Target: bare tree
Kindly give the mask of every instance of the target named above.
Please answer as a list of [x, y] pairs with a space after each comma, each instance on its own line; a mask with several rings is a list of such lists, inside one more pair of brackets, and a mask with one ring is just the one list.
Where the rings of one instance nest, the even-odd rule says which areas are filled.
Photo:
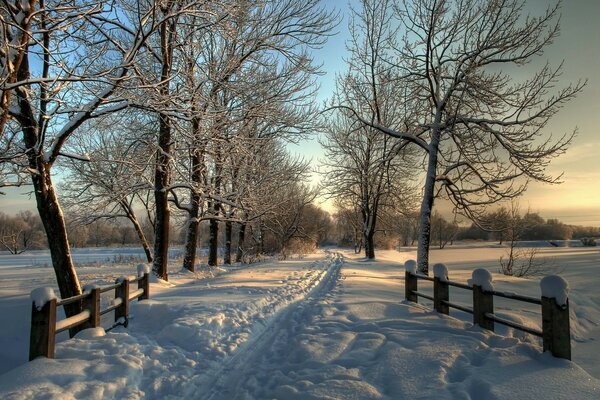
[[[329, 121], [325, 139], [321, 143], [325, 150], [324, 167], [325, 191], [346, 209], [355, 209], [360, 213], [366, 258], [375, 258], [374, 239], [378, 219], [384, 206], [401, 208], [406, 205], [407, 196], [410, 191], [409, 156], [404, 142], [393, 137], [381, 135], [378, 131], [363, 123], [347, 110], [341, 108]], [[363, 2], [361, 11], [354, 11], [350, 25], [351, 37], [349, 45], [351, 56], [348, 62], [348, 72], [337, 80], [337, 91], [334, 102], [348, 105], [356, 114], [364, 116], [375, 125], [400, 125], [405, 118], [405, 110], [400, 102], [402, 94], [391, 80], [385, 60], [386, 50], [384, 38], [394, 32], [388, 1]]]
[[512, 200], [508, 209], [506, 209], [505, 232], [507, 237], [506, 241], [508, 246], [508, 250], [506, 256], [501, 256], [499, 260], [501, 274], [510, 276], [523, 277], [539, 275], [553, 267], [551, 260], [539, 256], [539, 249], [535, 247], [523, 247], [519, 246], [519, 241], [523, 239], [523, 235], [532, 225], [528, 220], [529, 210], [524, 217], [521, 215], [519, 203], [515, 200]]
[[[147, 39], [162, 23], [176, 17], [173, 13], [157, 15], [153, 2], [125, 2], [82, 0], [64, 1], [16, 1], [3, 3], [3, 21], [11, 24], [10, 28], [25, 38], [15, 50], [22, 55], [20, 62], [4, 61], [5, 65], [12, 63], [15, 78], [8, 78], [1, 83], [3, 101], [10, 101], [8, 112], [9, 118], [2, 133], [3, 138], [10, 137], [9, 145], [5, 147], [2, 161], [14, 166], [16, 172], [30, 175], [39, 213], [46, 233], [61, 297], [70, 297], [81, 293], [81, 288], [71, 257], [65, 222], [52, 178], [52, 169], [61, 157], [86, 160], [85, 156], [67, 153], [64, 146], [79, 129], [91, 120], [127, 107], [128, 103], [118, 95], [130, 75], [138, 54], [145, 45]], [[74, 303], [65, 307], [68, 316], [78, 312], [81, 304]], [[2, 49], [10, 49], [13, 45], [10, 35], [5, 34]]]
[[[390, 53], [388, 60], [393, 80], [407, 92], [404, 101], [415, 106], [410, 126], [382, 124], [349, 105], [340, 105], [351, 111], [362, 123], [388, 135], [405, 140], [419, 147], [427, 157], [426, 175], [422, 200], [418, 255], [419, 270], [427, 274], [433, 203], [437, 194], [444, 191], [456, 208], [473, 219], [477, 219], [483, 206], [503, 199], [512, 198], [522, 194], [530, 180], [557, 184], [558, 178], [547, 174], [544, 170], [552, 159], [564, 153], [573, 138], [573, 133], [557, 138], [544, 138], [543, 129], [564, 104], [575, 97], [584, 87], [582, 82], [556, 89], [562, 66], [555, 68], [545, 65], [527, 79], [517, 80], [511, 72], [527, 64], [558, 36], [558, 3], [539, 17], [525, 17], [523, 0], [418, 0], [413, 1], [394, 1], [393, 7], [400, 26], [401, 37], [389, 37]], [[365, 0], [366, 3], [379, 3], [374, 0]]]
[[145, 141], [140, 140], [149, 129], [144, 124], [148, 120], [138, 113], [131, 113], [127, 115], [120, 113], [117, 118], [110, 116], [95, 126], [97, 134], [75, 137], [68, 148], [78, 154], [85, 154], [90, 157], [90, 162], [83, 163], [77, 160], [67, 160], [66, 167], [68, 173], [61, 187], [61, 194], [67, 207], [77, 218], [80, 223], [88, 224], [100, 220], [127, 219], [132, 226], [145, 253], [148, 262], [153, 262], [152, 252], [136, 209], [142, 208], [149, 212], [148, 204], [143, 201], [152, 187], [149, 169], [153, 164], [151, 151]]
[[229, 236], [235, 211], [242, 208], [239, 203], [244, 188], [239, 184], [226, 181], [226, 174], [238, 178], [243, 174], [239, 172], [231, 174], [230, 161], [235, 157], [245, 158], [244, 143], [233, 143], [240, 136], [246, 142], [272, 137], [296, 136], [308, 131], [313, 125], [309, 116], [316, 112], [313, 104], [314, 76], [318, 71], [307, 51], [322, 45], [332, 25], [333, 18], [316, 0], [286, 1], [263, 0], [258, 2], [244, 1], [236, 2], [228, 17], [218, 21], [210, 31], [187, 32], [185, 45], [179, 50], [186, 66], [185, 83], [181, 96], [189, 106], [184, 118], [189, 122], [182, 134], [185, 139], [183, 150], [188, 155], [177, 181], [171, 185], [172, 200], [188, 213], [184, 266], [193, 269], [197, 237], [198, 224], [201, 219], [209, 219], [209, 265], [216, 265], [220, 221], [225, 221]]

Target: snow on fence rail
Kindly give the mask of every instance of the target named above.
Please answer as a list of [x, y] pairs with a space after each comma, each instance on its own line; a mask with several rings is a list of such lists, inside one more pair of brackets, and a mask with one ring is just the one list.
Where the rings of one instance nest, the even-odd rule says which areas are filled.
[[[91, 288], [80, 295], [58, 300], [52, 288], [42, 288], [32, 291], [32, 305], [29, 361], [41, 356], [54, 359], [55, 347], [55, 334], [78, 326], [83, 329], [99, 327], [101, 316], [114, 310], [114, 320], [116, 324], [124, 321], [123, 325], [127, 327], [127, 318], [129, 314], [129, 302], [137, 298], [139, 302], [149, 298], [149, 271], [138, 269], [138, 277], [132, 277], [120, 278], [112, 285]], [[56, 321], [57, 307], [70, 304], [81, 301], [82, 307], [81, 312], [68, 318]], [[115, 291], [115, 297], [108, 308], [102, 309], [100, 303], [101, 294], [113, 290]], [[130, 284], [138, 282], [138, 289], [130, 293]]]
[[[434, 309], [438, 312], [448, 315], [450, 307], [473, 315], [473, 322], [485, 329], [494, 331], [494, 322], [543, 338], [543, 351], [551, 351], [553, 356], [570, 360], [571, 356], [569, 306], [567, 294], [568, 288], [567, 282], [559, 276], [546, 276], [540, 283], [542, 291], [542, 299], [512, 293], [508, 293], [494, 290], [490, 272], [484, 269], [477, 269], [473, 271], [471, 285], [461, 283], [448, 280], [447, 268], [442, 264], [434, 264], [434, 278], [417, 273], [416, 264], [412, 259], [405, 263], [405, 297], [407, 301], [418, 302], [418, 296], [433, 301]], [[494, 296], [524, 302], [541, 305], [542, 323], [542, 330], [534, 329], [500, 317], [494, 314]], [[473, 304], [472, 308], [460, 304], [449, 302], [449, 286], [472, 291], [473, 295]], [[418, 291], [418, 280], [424, 280], [433, 282], [433, 296]]]

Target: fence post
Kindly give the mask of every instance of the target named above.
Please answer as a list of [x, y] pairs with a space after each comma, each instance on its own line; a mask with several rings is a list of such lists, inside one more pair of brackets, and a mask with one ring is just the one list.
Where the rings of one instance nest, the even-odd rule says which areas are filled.
[[84, 325], [83, 323], [82, 329], [95, 328], [100, 326], [100, 307], [101, 289], [96, 287], [92, 289], [88, 297], [83, 300], [83, 309], [88, 309], [90, 312], [90, 317], [88, 321]]
[[543, 350], [546, 351], [550, 350], [553, 356], [566, 359], [571, 360], [570, 329], [569, 310], [568, 299], [566, 304], [562, 306], [558, 305], [555, 298], [542, 297], [542, 322], [543, 344]]
[[149, 299], [149, 273], [145, 272], [142, 277], [138, 280], [138, 289], [143, 289], [144, 293], [139, 297], [138, 296], [138, 301]]
[[473, 317], [474, 323], [485, 329], [494, 331], [494, 321], [486, 317], [485, 314], [488, 313], [493, 314], [493, 294], [484, 290], [481, 285], [473, 285]]
[[542, 304], [542, 326], [543, 348], [544, 351], [550, 350], [553, 356], [566, 359], [571, 360], [570, 327], [570, 323], [568, 293], [568, 283], [561, 276], [551, 275], [543, 278], [540, 283], [542, 294], [541, 302]]
[[418, 297], [415, 293], [418, 289], [418, 279], [416, 275], [417, 269], [417, 264], [415, 260], [408, 260], [404, 263], [405, 269], [405, 300], [413, 302], [418, 302]]
[[115, 322], [119, 322], [121, 318], [125, 319], [124, 326], [127, 326], [127, 317], [129, 314], [129, 281], [127, 277], [117, 279], [116, 283], [121, 283], [115, 290], [115, 299], [119, 297], [122, 299], [122, 303], [115, 309], [114, 318]]
[[448, 315], [449, 313], [449, 305], [443, 301], [449, 302], [449, 295], [448, 274], [447, 267], [443, 264], [436, 264], [433, 266], [434, 276], [434, 283], [433, 287], [434, 291], [434, 308], [437, 312]]
[[50, 299], [39, 311], [34, 301], [32, 304], [31, 325], [30, 338], [29, 361], [41, 356], [49, 358], [54, 358], [55, 350], [56, 311], [57, 305], [57, 299]]
[[405, 271], [405, 296], [406, 300], [413, 302], [418, 302], [418, 297], [415, 293], [418, 289], [418, 278], [413, 274], [409, 271]]

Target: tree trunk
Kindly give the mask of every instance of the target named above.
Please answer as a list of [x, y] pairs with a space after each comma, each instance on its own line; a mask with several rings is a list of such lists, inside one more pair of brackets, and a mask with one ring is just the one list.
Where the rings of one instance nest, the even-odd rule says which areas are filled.
[[157, 156], [157, 163], [155, 171], [155, 187], [154, 191], [155, 199], [155, 235], [153, 272], [160, 278], [164, 280], [168, 280], [168, 272], [167, 268], [168, 264], [169, 234], [170, 211], [168, 199], [168, 189], [170, 178], [169, 155], [171, 151], [171, 129], [170, 122], [167, 115], [161, 115], [159, 127], [159, 150]]
[[[172, 141], [171, 122], [169, 116], [163, 113], [159, 113], [159, 130], [157, 160], [155, 170], [154, 194], [155, 198], [155, 238], [153, 271], [161, 279], [168, 280], [168, 261], [169, 239], [170, 210], [168, 199], [168, 187], [170, 183], [170, 165]], [[167, 99], [170, 94], [170, 81], [172, 65], [172, 55], [176, 32], [175, 27], [176, 23], [174, 19], [161, 23], [160, 30], [161, 60], [161, 71], [159, 91], [162, 98]], [[172, 2], [167, 2], [162, 9], [164, 15], [174, 6]]]
[[262, 221], [259, 221], [258, 228], [258, 236], [256, 240], [257, 244], [257, 255], [259, 255], [263, 254], [264, 248], [263, 230], [262, 227]]
[[133, 216], [129, 218], [132, 223], [137, 234], [141, 244], [144, 250], [148, 263], [152, 263], [153, 261], [152, 251], [151, 250], [142, 228], [139, 222], [135, 216]]
[[[185, 242], [185, 251], [183, 261], [183, 268], [195, 273], [195, 266], [197, 254], [197, 250], [198, 228], [199, 224], [196, 216], [195, 218], [191, 212], [187, 226]], [[196, 215], [197, 217], [197, 209], [196, 211]]]
[[226, 221], [225, 224], [225, 243], [224, 264], [230, 265], [231, 263], [231, 253], [232, 231], [232, 222], [230, 221]]
[[424, 188], [424, 192], [420, 212], [420, 225], [418, 239], [417, 258], [418, 270], [423, 274], [428, 275], [429, 256], [431, 233], [431, 217], [433, 208], [435, 184], [437, 171], [437, 164], [438, 150], [440, 139], [440, 135], [439, 128], [435, 128], [433, 133], [429, 152], [427, 174]]
[[209, 225], [209, 251], [208, 266], [218, 266], [218, 237], [219, 223], [216, 218], [211, 218]]
[[369, 233], [365, 234], [365, 255], [367, 259], [375, 259], [374, 240], [374, 234], [372, 233]]
[[[40, 130], [32, 109], [28, 91], [22, 87], [16, 89], [18, 106], [22, 113], [18, 118], [23, 134], [23, 139], [30, 169], [36, 172], [31, 174], [38, 212], [45, 231], [55, 274], [61, 298], [67, 298], [82, 294], [80, 283], [71, 256], [65, 220], [59, 203], [51, 177], [51, 170], [52, 164], [45, 162], [44, 153], [37, 150]], [[26, 53], [18, 72], [18, 80], [24, 80], [29, 78], [29, 65]], [[80, 312], [83, 304], [79, 301], [64, 306], [66, 316], [70, 317]], [[81, 328], [77, 327], [68, 330], [72, 338]]]
[[[185, 245], [185, 252], [183, 262], [183, 268], [193, 272], [195, 271], [195, 265], [197, 254], [198, 231], [199, 223], [198, 219], [201, 199], [198, 190], [202, 183], [203, 159], [203, 152], [199, 149], [195, 149], [192, 155], [192, 182], [196, 189], [191, 191], [191, 206], [186, 234]], [[193, 122], [195, 135], [199, 129], [199, 122], [195, 119]]]
[[[82, 294], [81, 288], [71, 256], [65, 221], [54, 188], [49, 169], [45, 166], [38, 167], [39, 175], [32, 175], [32, 180], [35, 193], [38, 211], [46, 233], [51, 257], [61, 298], [67, 298]], [[78, 314], [81, 310], [82, 305], [80, 301], [63, 306], [67, 317]], [[69, 329], [70, 338], [81, 330], [81, 326]]]
[[244, 249], [245, 234], [246, 232], [247, 223], [241, 223], [240, 226], [238, 234], [238, 242], [236, 256], [236, 262], [241, 262], [242, 260]]

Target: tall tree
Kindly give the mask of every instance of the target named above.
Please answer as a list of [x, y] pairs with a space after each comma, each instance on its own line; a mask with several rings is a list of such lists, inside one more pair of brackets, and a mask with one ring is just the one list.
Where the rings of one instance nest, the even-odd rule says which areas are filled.
[[[390, 42], [388, 62], [394, 82], [405, 90], [404, 102], [414, 105], [414, 118], [409, 126], [380, 123], [350, 105], [345, 105], [362, 123], [383, 133], [417, 145], [426, 155], [427, 165], [420, 212], [421, 216], [417, 257], [420, 271], [428, 273], [431, 221], [434, 199], [442, 190], [456, 208], [476, 220], [485, 205], [522, 194], [530, 180], [552, 183], [558, 182], [557, 178], [546, 173], [545, 169], [552, 159], [564, 153], [573, 138], [572, 132], [556, 139], [545, 137], [543, 129], [563, 105], [576, 96], [584, 86], [582, 82], [556, 89], [562, 66], [555, 68], [545, 65], [525, 79], [517, 79], [515, 72], [541, 54], [559, 33], [557, 4], [538, 17], [524, 16], [524, 0], [426, 0], [404, 1], [394, 0], [392, 6], [400, 28], [398, 36], [393, 35], [386, 39]], [[365, 0], [362, 2], [377, 5], [381, 0]]]
[[[14, 48], [20, 55], [20, 62], [2, 60], [5, 65], [12, 63], [15, 78], [10, 77], [2, 81], [2, 101], [9, 101], [8, 112], [9, 119], [3, 128], [2, 137], [10, 136], [9, 146], [5, 147], [2, 162], [14, 165], [17, 173], [30, 175], [38, 211], [45, 230], [61, 297], [70, 297], [81, 293], [81, 287], [72, 261], [64, 216], [54, 187], [52, 169], [61, 157], [86, 160], [85, 156], [66, 153], [65, 146], [75, 133], [91, 120], [127, 107], [128, 103], [119, 96], [147, 39], [163, 22], [172, 19], [176, 15], [169, 13], [158, 16], [153, 2], [130, 2], [73, 0], [69, 1], [24, 1], [3, 2], [3, 21], [10, 21], [10, 29], [18, 36], [4, 35], [2, 49], [10, 49], [15, 38], [22, 35], [24, 39]], [[78, 312], [81, 304], [74, 303], [64, 308], [68, 316]]]

